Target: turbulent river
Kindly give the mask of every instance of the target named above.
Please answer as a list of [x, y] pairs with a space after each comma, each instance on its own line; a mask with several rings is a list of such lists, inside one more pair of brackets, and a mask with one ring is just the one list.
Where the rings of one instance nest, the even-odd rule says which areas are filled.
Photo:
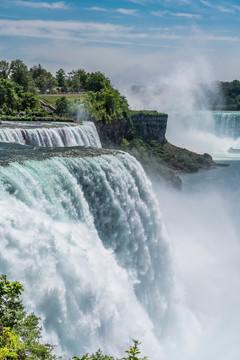
[[[93, 125], [87, 124], [80, 129], [75, 127], [73, 131], [86, 133], [91, 126], [92, 139], [91, 148], [87, 142], [81, 144], [63, 143], [56, 148], [54, 143], [38, 143], [39, 147], [29, 141], [31, 129], [24, 128], [23, 141], [21, 137], [23, 131], [3, 129], [4, 133], [18, 133], [17, 144], [8, 144], [13, 140], [4, 138], [5, 143], [0, 143], [0, 273], [5, 273], [11, 281], [17, 280], [24, 285], [24, 304], [43, 319], [44, 339], [57, 344], [57, 352], [67, 357], [94, 351], [100, 348], [106, 353], [121, 357], [134, 337], [142, 342], [143, 355], [148, 355], [151, 360], [213, 360], [236, 360], [239, 353], [239, 322], [238, 301], [240, 293], [239, 272], [240, 244], [239, 240], [240, 164], [238, 160], [230, 161], [230, 165], [192, 175], [182, 174], [183, 188], [181, 192], [151, 184], [139, 163], [131, 156], [122, 152], [103, 150]], [[42, 140], [51, 137], [50, 132], [60, 132], [50, 129], [41, 133]], [[61, 126], [60, 139], [65, 139], [69, 129]], [[220, 148], [223, 138], [214, 134]], [[237, 139], [228, 137], [224, 141], [235, 143]]]

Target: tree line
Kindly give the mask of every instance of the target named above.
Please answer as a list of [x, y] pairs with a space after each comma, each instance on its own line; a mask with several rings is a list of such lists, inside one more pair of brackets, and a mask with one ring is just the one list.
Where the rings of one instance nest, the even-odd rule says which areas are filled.
[[17, 59], [10, 62], [3, 60], [0, 61], [0, 79], [10, 79], [22, 87], [24, 91], [29, 91], [33, 93], [37, 92], [44, 93], [48, 92], [51, 93], [57, 93], [97, 91], [101, 89], [103, 81], [110, 84], [110, 80], [106, 78], [101, 72], [91, 73], [86, 73], [84, 69], [73, 70], [66, 75], [65, 71], [61, 68], [57, 71], [55, 76], [41, 65], [42, 64], [35, 65], [29, 69], [25, 63], [21, 60]]
[[238, 80], [234, 80], [230, 82], [219, 82], [219, 86], [223, 95], [223, 108], [224, 110], [233, 111], [240, 111], [240, 81]]
[[[47, 116], [46, 110], [41, 109], [38, 94], [47, 92], [51, 94], [61, 93], [63, 97], [57, 100], [55, 114], [64, 116], [76, 117], [79, 111], [79, 106], [83, 107], [86, 114], [92, 120], [108, 123], [113, 119], [118, 119], [127, 118], [129, 113], [129, 106], [125, 97], [121, 95], [119, 91], [114, 88], [109, 78], [99, 71], [87, 73], [84, 69], [73, 70], [67, 74], [61, 67], [54, 76], [40, 65], [35, 65], [29, 69], [23, 61], [18, 59], [10, 62], [3, 60], [0, 61], [0, 115], [15, 115], [21, 111], [25, 111], [28, 115]], [[65, 93], [80, 92], [85, 93], [81, 104], [79, 100], [69, 101], [64, 95]]]

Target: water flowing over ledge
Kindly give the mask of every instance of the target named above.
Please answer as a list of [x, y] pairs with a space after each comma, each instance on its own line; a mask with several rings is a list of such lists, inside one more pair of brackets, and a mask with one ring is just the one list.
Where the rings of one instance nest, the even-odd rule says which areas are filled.
[[[156, 337], [163, 339], [167, 334], [169, 319], [173, 319], [172, 299], [173, 283], [168, 239], [165, 235], [158, 208], [152, 193], [150, 184], [142, 168], [134, 158], [122, 152], [106, 152], [100, 156], [88, 156], [93, 152], [104, 153], [102, 149], [61, 148], [55, 149], [37, 148], [16, 144], [5, 144], [0, 150], [4, 154], [4, 146], [16, 153], [12, 158], [22, 156], [22, 163], [12, 162], [7, 166], [0, 166], [0, 210], [2, 215], [0, 221], [0, 273], [6, 273], [12, 279], [18, 279], [25, 287], [25, 302], [29, 308], [42, 317], [47, 338], [60, 345], [68, 355], [79, 354], [94, 351], [101, 347], [104, 351], [118, 355], [128, 344], [132, 337], [142, 340], [152, 358], [157, 360], [162, 347]], [[20, 146], [27, 153], [16, 156]], [[81, 150], [87, 156], [79, 157]]]
[[53, 157], [77, 158], [86, 157], [91, 157], [98, 156], [106, 154], [114, 154], [119, 152], [122, 153], [121, 151], [90, 147], [83, 146], [65, 147], [54, 147], [56, 148], [48, 147], [40, 147], [20, 144], [18, 143], [0, 143], [0, 165], [4, 166], [8, 165], [13, 162], [17, 162], [22, 163], [27, 160], [33, 159], [38, 160], [44, 160], [49, 159]]
[[240, 136], [240, 112], [213, 112], [213, 117], [215, 121], [215, 126], [217, 134], [221, 136], [227, 136], [236, 139]]
[[5, 142], [15, 142], [23, 144], [35, 146], [52, 147], [86, 146], [101, 148], [101, 145], [97, 131], [93, 122], [85, 121], [77, 125], [50, 123], [52, 124], [44, 123], [34, 123], [34, 125], [27, 123], [23, 124], [19, 123], [18, 124], [9, 122], [0, 126], [0, 141]]

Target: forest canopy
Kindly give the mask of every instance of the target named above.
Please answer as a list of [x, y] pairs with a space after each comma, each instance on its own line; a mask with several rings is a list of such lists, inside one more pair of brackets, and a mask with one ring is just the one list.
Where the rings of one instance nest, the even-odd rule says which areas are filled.
[[[83, 69], [72, 70], [67, 75], [62, 67], [53, 75], [39, 64], [34, 66], [29, 69], [21, 60], [17, 59], [9, 63], [5, 60], [0, 60], [0, 115], [18, 115], [20, 111], [31, 116], [46, 116], [47, 114], [41, 111], [41, 104], [39, 98], [40, 94], [47, 94], [58, 95], [56, 106], [54, 113], [59, 116], [72, 117], [76, 117], [80, 107], [90, 119], [108, 124], [113, 119], [120, 119], [128, 117], [129, 106], [125, 97], [121, 96], [118, 90], [113, 87], [109, 78], [99, 71], [88, 73]], [[66, 94], [81, 93], [81, 98], [70, 101], [66, 96]]]

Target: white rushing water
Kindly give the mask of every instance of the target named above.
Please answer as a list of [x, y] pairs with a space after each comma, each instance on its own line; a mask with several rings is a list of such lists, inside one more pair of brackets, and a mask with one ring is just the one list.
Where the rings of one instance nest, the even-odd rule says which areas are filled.
[[101, 348], [104, 352], [122, 356], [134, 337], [143, 342], [143, 351], [153, 359], [159, 359], [160, 354], [164, 354], [163, 345], [169, 342], [169, 325], [176, 320], [173, 301], [174, 293], [173, 277], [168, 239], [148, 180], [139, 163], [129, 155], [123, 153], [116, 155], [105, 155], [88, 158], [55, 158], [41, 161], [29, 160], [21, 164], [13, 162], [8, 166], [0, 166], [0, 273], [5, 273], [11, 281], [16, 280], [24, 285], [24, 302], [29, 310], [33, 311], [43, 319], [46, 339], [58, 344], [58, 352], [70, 355], [78, 355]]
[[88, 121], [84, 121], [81, 125], [73, 126], [66, 125], [56, 127], [53, 123], [52, 127], [37, 127], [27, 128], [21, 127], [21, 124], [18, 124], [18, 127], [1, 127], [0, 132], [0, 142], [17, 142], [23, 144], [36, 146], [53, 147], [87, 146], [96, 147], [101, 147], [101, 145], [97, 131], [95, 126], [93, 122]]

